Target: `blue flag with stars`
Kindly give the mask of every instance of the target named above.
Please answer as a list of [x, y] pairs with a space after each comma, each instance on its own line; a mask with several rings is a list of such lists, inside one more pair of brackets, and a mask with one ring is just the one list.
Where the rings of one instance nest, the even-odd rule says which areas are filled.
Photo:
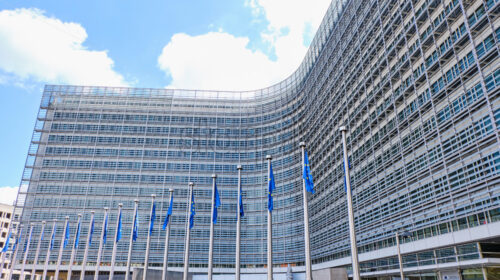
[[136, 208], [135, 214], [133, 228], [133, 237], [132, 235], [133, 241], [136, 241], [138, 236], [138, 211]]
[[118, 224], [117, 232], [116, 234], [116, 238], [115, 242], [117, 242], [121, 239], [122, 235], [122, 212], [120, 207], [120, 209]]
[[303, 174], [303, 178], [305, 181], [306, 190], [314, 194], [314, 188], [313, 179], [308, 159], [307, 151], [304, 151], [304, 163]]
[[69, 219], [66, 223], [65, 233], [63, 245], [63, 248], [66, 248], [67, 245], [70, 237], [70, 232], [69, 223]]
[[106, 244], [107, 237], [108, 225], [108, 213], [106, 213], [104, 226], [104, 230], [102, 240], [103, 238], [103, 244]]
[[54, 226], [51, 238], [50, 245], [50, 250], [53, 250], [53, 248], [55, 241], [56, 230], [56, 226], [54, 224]]
[[169, 206], [163, 225], [163, 230], [165, 230], [169, 222], [169, 219], [173, 212], [173, 193], [170, 200], [170, 202]]
[[9, 229], [9, 233], [6, 240], [4, 244], [4, 246], [1, 252], [3, 253], [7, 252], [9, 244], [11, 237], [12, 232]]
[[74, 247], [76, 249], [78, 249], [80, 235], [81, 229], [81, 220], [80, 220], [77, 226], [77, 231], [76, 231]]
[[270, 164], [269, 176], [268, 181], [268, 209], [271, 213], [272, 212], [274, 204], [273, 201], [273, 191], [274, 191], [276, 187], [275, 185], [275, 181], [272, 166], [272, 164]]
[[22, 235], [22, 229], [21, 227], [19, 234], [16, 238], [16, 240], [13, 246], [12, 252], [13, 251], [15, 251], [20, 239]]
[[154, 225], [154, 221], [156, 217], [156, 202], [153, 202], [153, 204], [150, 217], [150, 225], [149, 234], [151, 235], [153, 231]]
[[244, 212], [242, 200], [242, 192], [240, 188], [239, 199], [240, 214], [239, 212], [240, 217], [244, 217]]
[[92, 241], [92, 236], [94, 232], [94, 229], [95, 219], [96, 218], [92, 217], [91, 226], [89, 230], [89, 235], [88, 240], [89, 246], [91, 245]]
[[218, 191], [216, 182], [215, 181], [214, 192], [214, 202], [213, 219], [213, 223], [216, 224], [217, 222], [218, 208], [221, 204], [220, 197]]
[[191, 205], [189, 221], [189, 228], [192, 229], [194, 225], [194, 217], [196, 213], [195, 210], [194, 192], [193, 190], [191, 198]]

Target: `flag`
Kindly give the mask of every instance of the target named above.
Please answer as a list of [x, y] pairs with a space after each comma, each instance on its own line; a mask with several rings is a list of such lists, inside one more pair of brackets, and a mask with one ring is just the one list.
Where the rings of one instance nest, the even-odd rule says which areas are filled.
[[213, 223], [216, 224], [217, 222], [218, 208], [221, 204], [220, 197], [218, 191], [216, 182], [214, 182], [214, 202], [213, 219]]
[[[27, 244], [30, 244], [31, 243], [32, 233], [33, 235], [33, 231], [31, 228], [30, 232], [29, 239]], [[26, 251], [28, 245], [26, 245], [26, 248], [25, 246], [24, 251]]]
[[42, 229], [40, 239], [42, 242], [44, 239], [44, 235], [45, 227], [42, 227]]
[[154, 221], [156, 217], [156, 204], [154, 201], [153, 204], [151, 212], [150, 221], [150, 225], [149, 234], [151, 235], [153, 231], [154, 225]]
[[69, 219], [66, 223], [65, 234], [63, 246], [63, 248], [66, 248], [67, 245], [70, 237], [70, 232], [69, 223]]
[[50, 246], [50, 250], [52, 250], [55, 242], [56, 228], [55, 224], [53, 230], [53, 232], [51, 238]]
[[78, 249], [79, 241], [81, 230], [81, 220], [79, 220], [79, 222], [77, 226], [77, 230], [75, 236], [74, 248], [77, 249]]
[[3, 253], [7, 252], [10, 240], [12, 233], [10, 230], [6, 240], [3, 248], [1, 252]]
[[89, 230], [89, 234], [88, 243], [90, 247], [92, 240], [92, 236], [94, 232], [94, 228], [95, 220], [94, 215], [92, 218], [91, 225]]
[[240, 214], [239, 212], [240, 216], [240, 217], [244, 217], [244, 212], [242, 200], [242, 192], [240, 188], [239, 198]]
[[314, 194], [314, 188], [313, 179], [308, 159], [307, 151], [304, 151], [304, 163], [303, 174], [303, 178], [305, 181], [306, 190]]
[[194, 224], [194, 217], [196, 213], [195, 210], [194, 192], [194, 190], [191, 197], [191, 205], [189, 221], [189, 227], [190, 229], [193, 228]]
[[19, 235], [16, 237], [16, 240], [13, 246], [12, 252], [13, 251], [15, 251], [19, 241], [22, 235], [22, 229], [21, 227]]
[[271, 212], [273, 209], [274, 204], [273, 201], [273, 191], [274, 191], [276, 187], [275, 185], [275, 181], [273, 173], [272, 164], [270, 164], [270, 169], [269, 173], [270, 173], [268, 180], [268, 210]]
[[103, 244], [106, 244], [107, 234], [108, 219], [108, 215], [106, 212], [104, 227], [103, 238], [102, 236], [103, 240]]
[[116, 237], [116, 242], [117, 242], [121, 239], [122, 235], [122, 216], [121, 207], [120, 210], [118, 222], [118, 225]]
[[136, 208], [135, 214], [133, 228], [133, 237], [132, 235], [133, 241], [136, 241], [138, 236], [138, 212]]
[[172, 214], [173, 210], [173, 196], [172, 194], [170, 201], [169, 207], [163, 224], [163, 230], [165, 230], [169, 222], [169, 219]]
[[[347, 187], [346, 178], [345, 173], [346, 175], [347, 171], [345, 168], [345, 164], [343, 162], [344, 172], [344, 188], [346, 193], [347, 191]], [[348, 165], [349, 169], [351, 168], [349, 158], [348, 161]]]

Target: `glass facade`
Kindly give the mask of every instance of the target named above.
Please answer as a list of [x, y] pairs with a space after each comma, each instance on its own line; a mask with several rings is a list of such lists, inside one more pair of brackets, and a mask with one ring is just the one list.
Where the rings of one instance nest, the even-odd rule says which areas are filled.
[[[267, 154], [272, 155], [277, 186], [273, 214], [273, 261], [275, 265], [304, 265], [304, 247], [300, 140], [306, 142], [316, 191], [309, 199], [313, 264], [319, 264], [349, 256], [349, 239], [339, 126], [347, 126], [357, 238], [360, 254], [395, 246], [394, 231], [404, 229], [411, 231], [409, 242], [500, 221], [500, 69], [499, 65], [500, 11], [498, 0], [461, 1], [457, 0], [346, 0], [332, 2], [304, 60], [295, 73], [276, 85], [254, 91], [238, 92], [49, 85], [45, 87], [23, 175], [15, 212], [23, 224], [58, 218], [56, 249], [61, 239], [64, 217], [70, 215], [72, 239], [78, 214], [83, 213], [83, 235], [87, 234], [91, 209], [96, 211], [96, 232], [100, 232], [105, 207], [110, 207], [110, 221], [116, 220], [118, 203], [124, 203], [124, 235], [118, 246], [117, 265], [123, 267], [126, 263], [134, 200], [139, 199], [140, 234], [134, 246], [133, 263], [140, 266], [144, 261], [151, 194], [157, 194], [157, 223], [152, 237], [150, 266], [162, 266], [165, 234], [160, 228], [168, 206], [168, 188], [174, 188], [174, 212], [172, 217], [169, 266], [182, 267], [188, 208], [188, 182], [194, 182], [197, 212], [191, 238], [190, 264], [194, 267], [207, 267], [212, 173], [216, 173], [222, 204], [215, 230], [214, 263], [217, 268], [234, 268], [237, 195], [237, 165], [241, 163], [245, 214], [242, 223], [242, 265], [246, 268], [263, 268], [266, 262]], [[405, 265], [446, 262], [448, 254], [468, 256], [467, 252], [456, 253], [460, 245], [421, 252], [415, 259], [404, 258]], [[376, 268], [394, 266], [398, 258], [373, 260]], [[113, 243], [105, 244], [103, 262], [110, 262]], [[90, 246], [89, 262], [96, 262], [98, 241]], [[44, 258], [48, 242], [43, 242], [40, 260]], [[114, 222], [109, 222], [110, 234], [115, 234]], [[84, 248], [86, 238], [80, 238], [80, 248]], [[65, 250], [63, 259], [69, 259], [70, 250]], [[371, 264], [363, 263], [362, 269], [370, 269]], [[38, 225], [33, 234], [40, 234]], [[83, 254], [77, 254], [78, 263]]]

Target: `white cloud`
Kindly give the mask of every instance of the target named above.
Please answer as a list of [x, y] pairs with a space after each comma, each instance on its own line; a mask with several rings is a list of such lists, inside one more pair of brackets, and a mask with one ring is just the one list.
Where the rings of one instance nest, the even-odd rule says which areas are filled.
[[13, 205], [15, 200], [16, 200], [19, 187], [11, 187], [7, 186], [5, 187], [0, 187], [0, 203], [11, 205]]
[[0, 69], [21, 81], [32, 80], [39, 82], [96, 85], [110, 85], [119, 86], [127, 84], [122, 76], [113, 69], [114, 63], [105, 51], [88, 50], [83, 44], [87, 37], [86, 31], [79, 23], [63, 22], [56, 18], [48, 17], [39, 9], [0, 10]]
[[260, 34], [263, 40], [272, 45], [276, 56], [273, 60], [260, 51], [253, 51], [248, 48], [249, 39], [245, 37], [238, 37], [221, 31], [209, 33], [197, 36], [192, 36], [182, 33], [173, 35], [170, 42], [163, 49], [158, 59], [159, 68], [172, 78], [169, 87], [179, 88], [225, 90], [251, 90], [269, 86], [285, 78], [296, 70], [305, 55], [308, 46], [304, 45], [305, 38], [310, 38], [312, 33], [315, 33], [326, 11], [331, 0], [316, 0], [312, 1], [298, 0], [246, 0], [246, 5], [251, 9], [255, 17], [265, 17], [269, 23], [266, 30]]

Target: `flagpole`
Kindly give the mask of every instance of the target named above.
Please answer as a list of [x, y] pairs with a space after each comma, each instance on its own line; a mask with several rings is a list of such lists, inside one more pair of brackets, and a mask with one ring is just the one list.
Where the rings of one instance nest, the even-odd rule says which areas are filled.
[[88, 250], [90, 245], [89, 243], [91, 234], [92, 226], [93, 222], [94, 224], [94, 219], [95, 211], [91, 211], [91, 216], [89, 224], [87, 239], [87, 241], [85, 247], [84, 254], [82, 262], [82, 266], [80, 276], [80, 280], [84, 280], [86, 267], [88, 255]]
[[[75, 236], [74, 245], [72, 249], [69, 265], [68, 271], [67, 280], [70, 280], [71, 278], [72, 272], [72, 268], [75, 256], [76, 251], [76, 247], [78, 246], [77, 242], [78, 242], [76, 235], [78, 235], [78, 228], [76, 233], [75, 231]], [[78, 221], [77, 225], [79, 225], [81, 221], [82, 214], [78, 214]]]
[[[189, 219], [187, 219], [186, 239], [185, 248], [184, 261], [184, 265], [183, 280], [188, 280], [189, 264], [189, 256], [190, 238], [190, 234], [191, 230], [189, 222]], [[189, 211], [191, 210], [192, 200], [191, 198], [193, 193], [194, 184], [193, 182], [189, 182], [189, 186], [188, 199], [190, 201], [188, 205], [189, 205], [188, 210]]]
[[94, 280], [98, 280], [99, 275], [100, 265], [102, 253], [104, 242], [104, 236], [107, 230], [107, 220], [109, 207], [104, 207], [105, 215], [104, 214], [103, 224], [101, 232], [101, 236], [99, 246], [97, 258], [96, 263], [95, 273], [94, 276]]
[[[0, 267], [0, 276], [2, 275], [4, 268], [5, 261], [8, 249], [8, 246], [10, 242], [12, 229], [12, 223], [10, 223], [8, 229], [7, 238], [2, 249]], [[2, 251], [6, 250], [5, 251], [5, 252]]]
[[30, 229], [28, 237], [28, 241], [26, 246], [23, 258], [23, 260], [21, 268], [20, 277], [19, 279], [24, 279], [24, 275], [26, 262], [28, 255], [30, 247], [31, 240], [32, 234], [33, 229], [34, 225], [32, 222], [30, 225]]
[[235, 266], [236, 270], [235, 274], [236, 276], [235, 280], [240, 280], [240, 258], [241, 254], [240, 250], [241, 236], [241, 207], [240, 203], [241, 187], [241, 175], [242, 165], [237, 165], [238, 175], [238, 192], [237, 213], [237, 220], [236, 251], [236, 262]]
[[134, 215], [129, 242], [128, 256], [127, 261], [127, 268], [125, 278], [125, 280], [129, 280], [131, 264], [131, 260], [133, 245], [134, 226], [137, 221], [136, 220], [136, 214], [138, 210], [138, 199], [135, 199], [134, 201], [135, 205], [134, 210]]
[[[306, 187], [306, 181], [303, 177], [303, 202], [304, 224], [305, 246], [305, 260], [306, 280], [312, 280], [312, 266], [311, 262], [310, 241], [309, 219], [308, 208], [308, 193]], [[300, 142], [299, 146], [300, 145], [302, 153], [302, 158], [303, 166], [305, 166], [305, 146], [306, 146], [305, 142]]]
[[120, 215], [122, 210], [123, 204], [121, 203], [119, 203], [119, 209], [116, 224], [116, 229], [114, 242], [112, 254], [111, 265], [110, 273], [109, 278], [110, 280], [113, 279], [115, 266], [115, 262], [117, 250], [118, 237], [119, 231]]
[[52, 250], [51, 245], [52, 241], [53, 243], [52, 237], [55, 233], [57, 219], [54, 219], [53, 221], [53, 225], [51, 233], [51, 239], [49, 242], [46, 256], [45, 260], [43, 273], [42, 278], [42, 279], [46, 279], [47, 272], [48, 268], [48, 264], [50, 260], [50, 254]]
[[42, 225], [38, 243], [32, 267], [31, 275], [30, 279], [33, 280], [35, 280], [36, 266], [38, 262], [39, 253], [41, 246], [42, 241], [43, 241], [45, 226], [46, 222], [44, 221], [42, 221]]
[[65, 219], [65, 227], [62, 235], [61, 240], [58, 257], [55, 274], [54, 279], [59, 279], [59, 272], [62, 259], [63, 252], [64, 248], [64, 243], [66, 234], [66, 230], [68, 230], [68, 226], [67, 225], [69, 222], [69, 216], [66, 216]]
[[209, 243], [209, 249], [208, 266], [207, 280], [212, 280], [213, 264], [213, 252], [214, 232], [214, 221], [213, 223], [214, 217], [215, 196], [215, 187], [217, 175], [216, 174], [212, 174], [212, 176], [211, 176], [213, 180], [212, 188], [211, 215], [210, 232]]
[[[163, 271], [163, 275], [162, 279], [165, 280], [167, 280], [168, 266], [168, 256], [170, 228], [170, 221], [169, 221], [166, 226], [166, 230], [164, 246], [165, 246], [164, 253]], [[173, 194], [174, 190], [170, 188], [169, 191], [170, 195], [169, 197], [169, 201], [172, 201]]]
[[156, 195], [154, 194], [151, 195], [152, 199], [150, 219], [150, 224], [148, 229], [148, 233], [146, 246], [146, 250], [143, 275], [143, 280], [147, 280], [147, 272], [149, 264], [149, 260], [151, 233], [151, 221], [153, 217], [152, 218], [154, 204]]
[[347, 152], [346, 135], [347, 129], [344, 125], [339, 128], [342, 134], [343, 156], [344, 168], [348, 207], [349, 231], [350, 236], [351, 250], [352, 265], [353, 273], [353, 280], [361, 280], [360, 276], [357, 250], [356, 239], [354, 224], [354, 217], [352, 201], [352, 196], [350, 182], [350, 175], [348, 157]]
[[17, 226], [17, 234], [16, 241], [14, 245], [16, 246], [11, 259], [10, 264], [10, 271], [8, 280], [12, 280], [13, 273], [14, 269], [15, 262], [20, 245], [19, 242], [19, 238], [21, 237], [22, 231], [22, 224], [19, 224], [18, 228]]
[[[267, 215], [267, 264], [268, 268], [267, 273], [267, 279], [269, 280], [273, 280], [273, 270], [272, 249], [272, 212], [268, 208]], [[270, 155], [266, 155], [266, 159], [268, 160], [268, 178], [272, 177], [271, 176], [271, 164], [272, 156]]]

